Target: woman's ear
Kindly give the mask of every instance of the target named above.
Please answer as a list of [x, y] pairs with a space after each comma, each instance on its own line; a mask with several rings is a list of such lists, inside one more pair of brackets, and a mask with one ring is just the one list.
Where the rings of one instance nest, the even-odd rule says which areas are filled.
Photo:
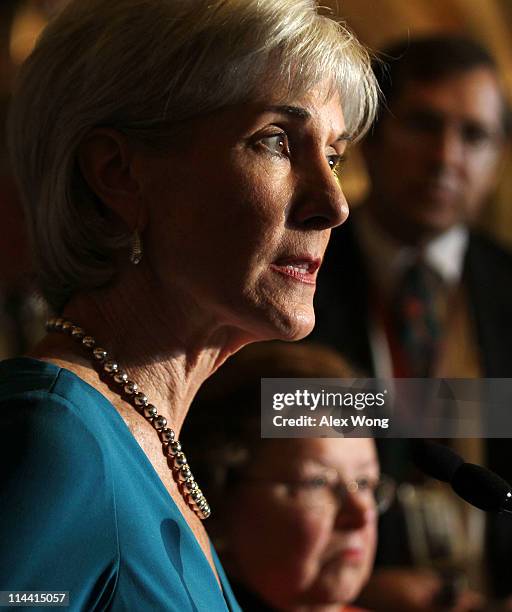
[[133, 156], [133, 151], [126, 138], [119, 132], [113, 129], [105, 128], [96, 128], [87, 136], [81, 144], [78, 151], [78, 162], [83, 177], [89, 187], [107, 208], [120, 217], [130, 230], [143, 229], [144, 221], [144, 212], [142, 208], [140, 183], [134, 171]]

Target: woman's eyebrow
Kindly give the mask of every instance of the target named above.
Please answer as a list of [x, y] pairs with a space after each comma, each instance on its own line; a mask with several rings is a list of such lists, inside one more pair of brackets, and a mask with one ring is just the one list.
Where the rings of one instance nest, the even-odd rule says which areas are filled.
[[[265, 112], [272, 112], [299, 119], [305, 121], [311, 119], [312, 115], [308, 110], [302, 107], [291, 105], [274, 105], [264, 108]], [[348, 133], [344, 131], [336, 138], [334, 142], [351, 142], [353, 139]]]
[[357, 470], [358, 469], [367, 469], [373, 467], [377, 467], [378, 469], [379, 465], [376, 460], [367, 460], [369, 461], [362, 462], [356, 465]]
[[352, 135], [351, 137], [347, 132], [343, 132], [336, 138], [335, 142], [351, 142], [353, 139]]
[[[308, 457], [304, 458], [302, 466], [314, 464], [333, 471], [339, 472], [338, 467], [335, 462], [329, 459], [324, 459], [316, 457]], [[353, 466], [357, 470], [362, 470], [372, 468], [374, 467], [379, 468], [379, 462], [375, 459], [367, 459], [369, 460], [364, 460]]]
[[311, 119], [311, 114], [309, 111], [302, 107], [290, 105], [273, 105], [266, 108], [265, 111], [270, 112], [274, 112], [279, 114], [288, 115], [301, 119], [305, 121]]

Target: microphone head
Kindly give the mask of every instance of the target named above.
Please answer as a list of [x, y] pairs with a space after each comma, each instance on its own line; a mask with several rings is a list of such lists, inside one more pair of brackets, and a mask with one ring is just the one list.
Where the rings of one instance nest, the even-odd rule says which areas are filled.
[[413, 460], [418, 468], [427, 475], [435, 479], [449, 483], [458, 469], [464, 462], [460, 456], [448, 447], [444, 445], [421, 439], [416, 439], [413, 444]]
[[507, 509], [511, 495], [511, 486], [503, 479], [493, 472], [481, 466], [469, 463], [465, 463], [456, 470], [451, 483], [453, 489], [461, 498], [480, 509], [486, 511], [500, 512]]

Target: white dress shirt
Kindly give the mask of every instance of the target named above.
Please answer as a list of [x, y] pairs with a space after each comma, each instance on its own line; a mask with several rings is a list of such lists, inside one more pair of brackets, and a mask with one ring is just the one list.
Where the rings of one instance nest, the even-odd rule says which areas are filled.
[[[456, 287], [461, 279], [469, 237], [468, 229], [463, 225], [454, 226], [425, 245], [421, 251], [413, 247], [400, 244], [375, 223], [370, 214], [363, 206], [354, 215], [354, 227], [360, 245], [370, 279], [380, 295], [386, 300], [391, 298], [405, 270], [415, 262], [419, 256], [439, 274], [448, 288]], [[376, 378], [393, 378], [393, 369], [390, 349], [382, 322], [370, 313], [369, 329], [370, 343]]]

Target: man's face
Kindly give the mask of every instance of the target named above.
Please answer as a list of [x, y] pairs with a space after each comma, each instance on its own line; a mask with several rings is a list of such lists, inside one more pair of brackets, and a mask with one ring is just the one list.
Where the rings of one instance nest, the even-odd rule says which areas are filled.
[[438, 81], [426, 82], [412, 81], [406, 84], [399, 97], [391, 102], [390, 111], [382, 121], [378, 134], [364, 147], [372, 183], [371, 207], [376, 216], [389, 231], [401, 240], [412, 243], [437, 235], [461, 222], [469, 222], [476, 217], [495, 183], [497, 168], [503, 146], [503, 103], [496, 76], [489, 68], [479, 67]]

